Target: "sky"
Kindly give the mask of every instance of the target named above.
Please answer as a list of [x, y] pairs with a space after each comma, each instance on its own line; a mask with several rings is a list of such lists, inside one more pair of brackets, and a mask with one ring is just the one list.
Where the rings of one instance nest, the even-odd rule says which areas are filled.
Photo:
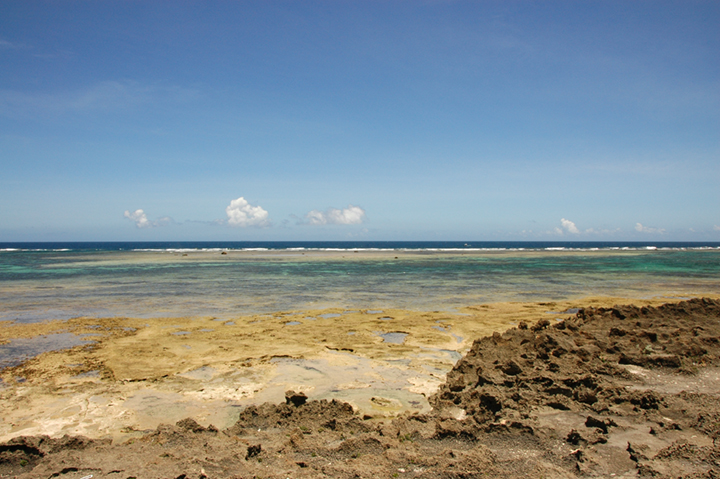
[[343, 240], [720, 241], [720, 1], [341, 1], [58, 1], [6, 0], [0, 3], [0, 241]]

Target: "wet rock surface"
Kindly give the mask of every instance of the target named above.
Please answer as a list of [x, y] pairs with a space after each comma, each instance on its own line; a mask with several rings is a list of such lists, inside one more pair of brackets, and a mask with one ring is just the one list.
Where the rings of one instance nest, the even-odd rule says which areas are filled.
[[618, 306], [613, 308], [583, 309], [559, 323], [543, 320], [477, 340], [450, 373], [438, 393], [429, 398], [433, 410], [426, 414], [408, 414], [390, 421], [365, 420], [347, 402], [307, 399], [304, 394], [288, 391], [284, 404], [266, 404], [244, 408], [233, 427], [220, 431], [213, 426], [203, 427], [192, 419], [159, 427], [123, 444], [80, 437], [19, 437], [0, 445], [0, 477], [128, 478], [133, 477], [295, 477], [496, 477], [720, 477], [720, 302], [703, 298], [655, 307]]

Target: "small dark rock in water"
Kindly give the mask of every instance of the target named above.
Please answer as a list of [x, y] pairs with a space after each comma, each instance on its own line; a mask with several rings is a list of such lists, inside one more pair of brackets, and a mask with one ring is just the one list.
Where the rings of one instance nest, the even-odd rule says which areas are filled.
[[286, 404], [290, 405], [291, 404], [297, 407], [305, 404], [308, 398], [307, 395], [301, 392], [296, 393], [295, 391], [287, 391], [285, 394]]

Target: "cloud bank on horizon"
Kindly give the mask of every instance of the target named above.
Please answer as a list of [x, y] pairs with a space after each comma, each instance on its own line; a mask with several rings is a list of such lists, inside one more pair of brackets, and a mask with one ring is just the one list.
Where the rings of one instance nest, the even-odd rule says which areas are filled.
[[652, 233], [665, 234], [666, 230], [663, 228], [657, 228], [645, 226], [638, 222], [635, 226], [635, 230], [642, 233]]
[[[251, 227], [265, 228], [274, 226], [269, 219], [269, 212], [258, 205], [252, 205], [242, 196], [231, 201], [226, 210], [227, 220], [217, 220], [212, 223], [244, 228]], [[329, 208], [324, 211], [312, 210], [305, 215], [303, 220], [296, 223], [298, 225], [310, 225], [314, 226], [331, 225], [356, 225], [363, 224], [366, 219], [366, 213], [363, 208], [351, 204], [345, 209]], [[578, 238], [583, 237], [590, 238], [609, 235], [622, 231], [618, 228], [614, 230], [599, 230], [592, 228], [581, 231], [577, 226], [575, 222], [563, 217], [560, 221], [560, 227], [555, 227], [552, 231], [545, 233], [549, 235], [562, 236], [566, 233]], [[133, 212], [127, 209], [124, 213], [125, 218], [133, 221], [138, 229], [165, 226], [176, 223], [169, 217], [163, 217], [153, 221], [149, 220], [143, 209], [138, 209]], [[661, 228], [647, 227], [638, 222], [634, 226], [635, 231], [646, 234], [665, 235], [667, 230]], [[720, 231], [720, 226], [714, 225], [714, 230]]]
[[124, 217], [134, 222], [138, 229], [158, 227], [159, 226], [165, 226], [173, 223], [172, 218], [168, 217], [161, 217], [154, 221], [150, 221], [147, 216], [143, 209], [138, 209], [133, 212], [126, 210], [124, 213]]
[[323, 225], [327, 224], [344, 225], [362, 224], [366, 215], [365, 210], [358, 206], [350, 205], [343, 209], [329, 208], [325, 211], [312, 210], [305, 215], [308, 224], [313, 225]]
[[[233, 227], [256, 227], [263, 228], [272, 226], [268, 211], [258, 205], [252, 205], [242, 196], [231, 201], [225, 210], [228, 220], [217, 220], [213, 223], [224, 223]], [[358, 206], [350, 205], [345, 209], [329, 208], [325, 211], [313, 210], [305, 215], [306, 220], [297, 224], [316, 225], [355, 225], [362, 224], [366, 218], [366, 211]], [[138, 229], [169, 225], [175, 222], [169, 217], [163, 217], [153, 221], [149, 220], [143, 209], [138, 209], [133, 212], [127, 209], [124, 213], [124, 217], [134, 222]], [[194, 220], [195, 223], [201, 220]]]

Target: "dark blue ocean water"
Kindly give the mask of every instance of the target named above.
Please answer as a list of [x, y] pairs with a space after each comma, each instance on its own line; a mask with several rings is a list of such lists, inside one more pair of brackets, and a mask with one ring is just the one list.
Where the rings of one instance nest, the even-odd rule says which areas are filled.
[[32, 321], [83, 316], [128, 316], [143, 317], [172, 316], [213, 316], [227, 319], [250, 313], [330, 308], [369, 309], [400, 308], [422, 310], [446, 310], [484, 302], [557, 300], [601, 295], [633, 298], [663, 296], [682, 297], [703, 294], [720, 294], [720, 243], [469, 242], [162, 242], [140, 243], [0, 243], [0, 320]]
[[211, 242], [207, 241], [191, 242], [184, 242], [44, 242], [0, 243], [0, 251], [20, 250], [25, 251], [48, 251], [57, 250], [78, 251], [130, 251], [145, 250], [160, 251], [183, 250], [237, 250], [260, 249], [276, 250], [299, 249], [321, 250], [325, 249], [424, 250], [505, 250], [520, 249], [527, 250], [568, 249], [646, 249], [650, 248], [673, 249], [695, 249], [720, 248], [720, 242], [570, 242], [564, 241], [542, 242], [516, 241], [484, 241], [480, 242], [466, 241], [305, 241], [301, 242], [287, 241], [252, 242], [234, 241]]

